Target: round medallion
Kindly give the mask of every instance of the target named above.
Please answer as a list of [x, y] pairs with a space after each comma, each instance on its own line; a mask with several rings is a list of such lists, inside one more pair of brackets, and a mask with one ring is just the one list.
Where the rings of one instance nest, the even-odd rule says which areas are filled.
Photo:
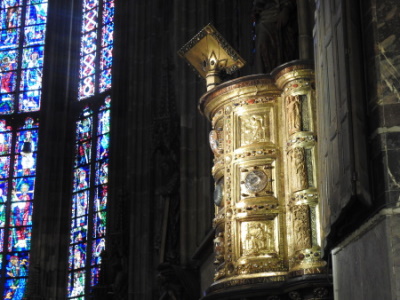
[[259, 170], [255, 170], [250, 172], [246, 175], [244, 182], [245, 182], [245, 186], [247, 190], [254, 193], [258, 192], [262, 190], [266, 187], [267, 183], [267, 175], [262, 171]]
[[209, 136], [209, 141], [211, 149], [214, 153], [217, 153], [218, 147], [219, 145], [217, 132], [215, 130], [211, 130]]
[[223, 181], [221, 181], [215, 186], [214, 195], [214, 204], [217, 206], [221, 206], [223, 198]]

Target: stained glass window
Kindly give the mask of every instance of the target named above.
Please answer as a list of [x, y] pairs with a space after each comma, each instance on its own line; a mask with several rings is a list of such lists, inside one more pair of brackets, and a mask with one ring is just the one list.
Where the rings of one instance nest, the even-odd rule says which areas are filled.
[[114, 0], [83, 0], [83, 14], [81, 34], [82, 33], [80, 53], [79, 88], [79, 93], [78, 97], [80, 100], [93, 96], [97, 93], [106, 91], [111, 88], [111, 83], [112, 77], [111, 73], [113, 45], [114, 19]]
[[98, 283], [101, 263], [101, 253], [105, 249], [106, 239], [106, 215], [108, 187], [109, 144], [110, 134], [110, 107], [111, 99], [110, 95], [112, 77], [111, 73], [113, 54], [114, 8], [114, 0], [83, 0], [81, 34], [79, 79], [77, 100], [87, 104], [76, 123], [75, 140], [75, 153], [72, 192], [70, 244], [69, 251], [68, 299], [76, 299], [83, 300]]
[[30, 260], [33, 203], [35, 196], [35, 185], [38, 135], [39, 125], [35, 116], [41, 107], [41, 95], [43, 72], [44, 48], [47, 17], [47, 0], [0, 0], [0, 116], [0, 175], [0, 292], [4, 299], [24, 299], [26, 290]]
[[14, 112], [26, 112], [37, 111], [40, 109], [43, 68], [44, 50], [44, 46], [46, 30], [47, 12], [47, 1], [43, 0], [1, 0], [0, 17], [1, 30], [0, 33], [0, 79], [1, 83], [0, 96], [0, 114], [10, 114]]
[[33, 207], [36, 169], [36, 161], [38, 137], [38, 123], [28, 116], [24, 121], [24, 124], [15, 129], [7, 125], [7, 121], [0, 118], [0, 259], [1, 273], [0, 277], [3, 283], [3, 299], [23, 299], [26, 290], [29, 262], [29, 251], [31, 246], [32, 216]]
[[109, 142], [110, 114], [110, 97], [107, 96], [104, 103], [96, 114], [86, 106], [76, 124], [76, 137], [72, 203], [70, 244], [69, 249], [69, 259], [68, 298], [73, 299], [81, 299], [86, 293], [87, 289], [96, 285], [98, 281], [101, 259], [101, 254], [105, 247], [106, 221], [108, 170]]

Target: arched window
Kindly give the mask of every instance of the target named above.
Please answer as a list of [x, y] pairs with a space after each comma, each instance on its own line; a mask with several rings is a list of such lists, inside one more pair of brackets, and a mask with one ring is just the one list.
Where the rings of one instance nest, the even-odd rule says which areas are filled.
[[108, 166], [111, 95], [111, 75], [113, 44], [114, 16], [114, 0], [83, 0], [83, 10], [80, 51], [79, 83], [77, 99], [83, 107], [76, 124], [74, 173], [73, 177], [71, 221], [69, 255], [68, 294], [68, 299], [84, 299], [98, 283], [102, 252], [105, 248], [107, 193], [108, 189]]
[[4, 299], [23, 299], [26, 291], [30, 261], [32, 222], [32, 214], [34, 209], [37, 149], [39, 133], [39, 127], [38, 116], [41, 105], [41, 96], [47, 13], [47, 0], [1, 0], [0, 13], [0, 113], [1, 117], [0, 122], [0, 268], [0, 292]]

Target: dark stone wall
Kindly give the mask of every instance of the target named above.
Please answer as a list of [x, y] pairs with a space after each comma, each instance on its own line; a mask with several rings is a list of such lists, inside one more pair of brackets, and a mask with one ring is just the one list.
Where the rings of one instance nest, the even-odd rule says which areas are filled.
[[369, 95], [368, 101], [369, 115], [369, 137], [371, 141], [373, 166], [373, 181], [376, 187], [374, 191], [375, 199], [380, 199], [382, 205], [394, 206], [399, 200], [400, 192], [400, 166], [397, 162], [400, 158], [400, 146], [399, 142], [400, 136], [400, 100], [400, 59], [399, 52], [400, 42], [398, 38], [400, 22], [400, 8], [391, 1], [369, 1], [363, 8], [363, 21], [365, 25], [364, 33], [366, 49], [366, 76], [367, 82], [366, 89]]
[[[318, 102], [319, 115], [321, 176], [320, 188], [322, 196], [321, 214], [327, 257], [332, 254], [335, 298], [340, 299], [396, 299], [399, 295], [398, 274], [399, 234], [393, 225], [398, 223], [399, 213], [397, 208], [399, 201], [399, 137], [400, 120], [398, 112], [399, 88], [399, 72], [398, 37], [400, 17], [398, 6], [391, 1], [332, 1], [316, 1], [316, 25], [314, 29]], [[371, 286], [380, 287], [372, 290]]]
[[321, 216], [323, 234], [328, 249], [361, 223], [371, 209], [370, 182], [368, 158], [369, 152], [368, 148], [365, 122], [366, 118], [366, 102], [363, 56], [359, 3], [355, 1], [316, 1], [316, 24], [314, 30], [315, 63], [316, 73], [317, 107], [319, 120], [318, 127], [320, 139], [319, 154], [320, 166]]
[[[123, 248], [127, 266], [124, 284], [128, 290], [127, 299], [158, 299], [172, 293], [179, 299], [197, 299], [200, 295], [199, 267], [202, 261], [208, 258], [203, 255], [192, 257], [212, 232], [213, 207], [211, 196], [214, 188], [211, 176], [211, 153], [208, 143], [209, 123], [197, 110], [197, 101], [206, 90], [204, 80], [199, 78], [177, 54], [178, 50], [206, 25], [212, 22], [221, 33], [242, 55], [250, 57], [251, 49], [251, 2], [235, 1], [160, 1], [133, 1], [116, 3], [116, 37], [114, 73], [115, 78], [113, 96], [117, 103], [113, 108], [112, 147], [110, 166], [110, 206], [111, 220], [110, 231], [116, 238], [116, 248]], [[211, 249], [204, 252], [209, 256]]]

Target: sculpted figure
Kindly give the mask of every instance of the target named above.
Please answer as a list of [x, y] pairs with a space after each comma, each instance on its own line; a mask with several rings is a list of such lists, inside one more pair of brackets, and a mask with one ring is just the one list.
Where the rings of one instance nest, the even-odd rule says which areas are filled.
[[293, 207], [293, 218], [294, 216], [293, 222], [295, 249], [297, 250], [309, 248], [311, 247], [311, 237], [310, 239], [311, 232], [309, 216], [309, 209], [307, 205], [297, 206]]
[[289, 151], [290, 156], [292, 163], [291, 175], [292, 179], [292, 191], [296, 191], [308, 188], [307, 171], [305, 157], [304, 149], [300, 147], [297, 147]]
[[276, 67], [286, 62], [296, 59], [298, 55], [297, 34], [297, 23], [296, 0], [255, 0], [253, 3], [253, 9], [256, 21], [256, 52], [255, 61], [256, 71], [260, 73], [269, 73]]
[[289, 129], [289, 134], [300, 131], [301, 129], [301, 115], [300, 100], [300, 96], [288, 96], [287, 99], [287, 112]]

